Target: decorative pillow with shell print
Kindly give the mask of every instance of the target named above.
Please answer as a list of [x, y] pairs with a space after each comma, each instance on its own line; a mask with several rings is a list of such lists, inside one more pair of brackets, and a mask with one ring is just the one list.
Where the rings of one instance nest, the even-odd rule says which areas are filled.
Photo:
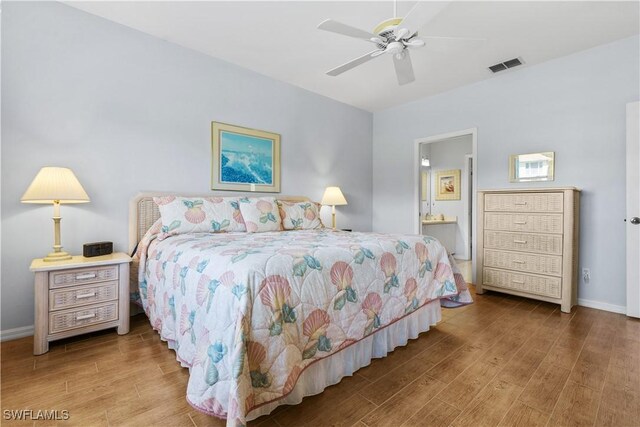
[[247, 231], [244, 222], [239, 206], [240, 202], [238, 198], [224, 197], [196, 197], [165, 196], [161, 197], [154, 197], [154, 202], [158, 205], [163, 226], [157, 239], [161, 240], [171, 235], [190, 233], [200, 233], [241, 232]]
[[281, 231], [281, 219], [277, 203], [274, 197], [239, 198], [240, 209], [246, 225], [246, 231], [250, 233], [272, 231]]
[[289, 202], [281, 200], [276, 200], [280, 209], [280, 215], [282, 219], [283, 228], [287, 230], [319, 229], [324, 227], [321, 221], [319, 213], [319, 207], [317, 203], [309, 201], [305, 202]]

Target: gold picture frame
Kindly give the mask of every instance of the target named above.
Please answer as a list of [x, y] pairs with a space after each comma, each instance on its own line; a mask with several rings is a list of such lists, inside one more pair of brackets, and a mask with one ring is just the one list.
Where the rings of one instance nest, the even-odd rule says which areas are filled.
[[263, 192], [280, 193], [280, 134], [259, 130], [218, 122], [212, 122], [212, 166], [211, 189], [216, 190], [251, 192]]
[[435, 186], [436, 194], [435, 199], [440, 201], [453, 200], [460, 200], [461, 198], [460, 188], [461, 180], [461, 169], [454, 169], [452, 170], [446, 170], [436, 171], [436, 181]]

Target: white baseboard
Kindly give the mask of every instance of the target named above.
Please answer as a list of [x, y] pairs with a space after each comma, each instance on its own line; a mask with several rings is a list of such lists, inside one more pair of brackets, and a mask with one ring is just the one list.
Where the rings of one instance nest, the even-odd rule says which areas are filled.
[[0, 341], [7, 341], [34, 335], [34, 325], [27, 326], [21, 327], [0, 331]]
[[578, 298], [578, 305], [586, 307], [622, 314], [626, 314], [626, 306], [620, 306], [602, 302], [590, 300], [582, 299]]

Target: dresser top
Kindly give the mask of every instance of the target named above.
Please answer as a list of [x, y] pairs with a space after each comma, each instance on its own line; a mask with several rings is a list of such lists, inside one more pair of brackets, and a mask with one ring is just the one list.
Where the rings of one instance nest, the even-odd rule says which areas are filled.
[[508, 193], [537, 193], [548, 192], [571, 191], [575, 191], [580, 192], [581, 190], [575, 187], [553, 187], [551, 188], [541, 187], [539, 188], [520, 188], [498, 189], [484, 189], [478, 190], [478, 192], [491, 193], [499, 193], [503, 192]]
[[41, 258], [33, 260], [30, 266], [30, 270], [34, 272], [45, 271], [51, 271], [68, 269], [73, 268], [78, 268], [127, 263], [131, 262], [131, 257], [124, 253], [118, 252], [107, 255], [93, 257], [75, 256], [68, 260], [48, 262]]

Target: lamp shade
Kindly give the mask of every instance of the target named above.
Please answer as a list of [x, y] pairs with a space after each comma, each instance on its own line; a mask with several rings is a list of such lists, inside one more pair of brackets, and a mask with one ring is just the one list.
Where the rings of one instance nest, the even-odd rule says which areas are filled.
[[59, 167], [43, 167], [38, 173], [22, 197], [20, 202], [27, 203], [36, 203], [49, 204], [57, 201], [60, 203], [88, 203], [90, 199], [71, 169]]
[[339, 187], [334, 186], [332, 187], [327, 187], [324, 193], [321, 203], [323, 205], [337, 206], [342, 205], [347, 205], [347, 202], [344, 196]]

